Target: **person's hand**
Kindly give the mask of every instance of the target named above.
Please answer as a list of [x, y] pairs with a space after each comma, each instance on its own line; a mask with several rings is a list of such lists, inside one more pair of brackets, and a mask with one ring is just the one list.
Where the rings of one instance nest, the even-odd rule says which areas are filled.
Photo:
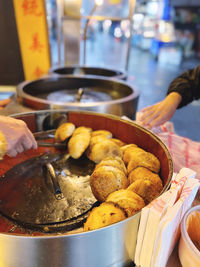
[[33, 135], [29, 129], [24, 121], [6, 116], [0, 116], [0, 130], [4, 135], [5, 136], [7, 145], [6, 146], [6, 154], [12, 157], [16, 156], [19, 153], [31, 148], [36, 149], [37, 147], [37, 143]]
[[139, 112], [141, 113], [138, 119], [138, 123], [147, 128], [150, 129], [153, 127], [158, 126], [164, 123], [172, 118], [178, 106], [182, 99], [181, 95], [175, 92], [171, 92], [163, 101], [156, 103], [156, 104], [143, 109]]

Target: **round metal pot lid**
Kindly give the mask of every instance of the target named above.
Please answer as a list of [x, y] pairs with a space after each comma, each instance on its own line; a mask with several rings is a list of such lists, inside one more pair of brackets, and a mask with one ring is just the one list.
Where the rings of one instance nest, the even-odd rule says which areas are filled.
[[[36, 226], [61, 223], [69, 221], [73, 221], [87, 213], [93, 206], [97, 202], [92, 193], [89, 182], [89, 178], [94, 168], [94, 163], [85, 157], [75, 160], [64, 154], [44, 154], [44, 155], [29, 159], [15, 166], [6, 173], [0, 180], [0, 212], [5, 216], [19, 223]], [[52, 177], [52, 169], [56, 177]]]

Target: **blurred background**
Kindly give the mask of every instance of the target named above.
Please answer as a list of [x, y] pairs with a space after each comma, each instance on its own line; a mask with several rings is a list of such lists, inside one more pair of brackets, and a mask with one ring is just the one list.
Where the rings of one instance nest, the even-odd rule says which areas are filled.
[[[0, 57], [2, 63], [0, 67], [0, 81], [2, 85], [15, 85], [24, 80], [38, 78], [47, 73], [47, 69], [60, 66], [83, 65], [87, 66], [104, 67], [128, 72], [128, 82], [133, 84], [140, 92], [138, 110], [163, 99], [165, 95], [170, 82], [182, 72], [198, 65], [200, 61], [200, 0], [194, 0], [66, 0], [18, 0], [8, 1], [0, 0], [0, 8], [5, 11], [0, 20]], [[33, 35], [33, 45], [28, 49], [41, 51], [37, 59], [37, 65], [47, 60], [47, 68], [38, 67], [27, 77], [25, 70], [29, 72], [31, 59], [26, 67], [24, 62], [28, 55], [23, 55], [22, 40], [28, 31], [35, 27], [33, 21], [25, 28], [25, 23], [21, 26], [22, 32], [19, 36], [19, 21], [23, 18], [43, 16], [47, 29], [48, 59], [41, 58], [44, 45], [39, 42], [38, 35]], [[195, 140], [200, 140], [200, 132], [191, 130], [198, 122], [200, 108], [199, 101], [195, 102], [176, 112], [173, 121], [177, 133], [191, 138]], [[20, 8], [24, 11], [19, 15], [16, 11]], [[35, 29], [40, 32], [40, 25]]]
[[[124, 52], [128, 40], [131, 35], [131, 48], [138, 48], [149, 53], [157, 62], [169, 64], [180, 65], [184, 59], [200, 58], [200, 2], [197, 0], [190, 1], [182, 0], [141, 0], [133, 1], [134, 11], [130, 7], [130, 1], [126, 0], [92, 0], [66, 0], [60, 1], [50, 0], [46, 0], [47, 10], [47, 14], [52, 51], [53, 59], [53, 64], [73, 64], [82, 63], [83, 57], [82, 44], [86, 38], [88, 43], [87, 54], [87, 64], [110, 65], [116, 64], [112, 60], [113, 58], [108, 51], [113, 48], [122, 47]], [[118, 56], [118, 64], [122, 69], [125, 65], [123, 61], [127, 58], [123, 53]], [[57, 39], [59, 42], [59, 49], [61, 54], [56, 56], [54, 43]], [[84, 26], [87, 26], [87, 33], [85, 33]]]

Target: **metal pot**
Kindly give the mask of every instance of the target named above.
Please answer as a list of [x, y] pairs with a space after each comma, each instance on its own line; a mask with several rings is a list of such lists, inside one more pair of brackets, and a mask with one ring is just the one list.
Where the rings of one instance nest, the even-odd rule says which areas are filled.
[[[48, 266], [51, 267], [73, 267], [77, 266], [84, 267], [132, 266], [133, 263], [140, 213], [139, 211], [137, 214], [125, 220], [103, 228], [88, 232], [69, 232], [49, 234], [35, 232], [31, 233], [8, 221], [7, 219], [0, 216], [0, 246], [1, 250], [0, 259], [1, 266], [10, 267], [33, 267], [37, 266], [44, 267]], [[164, 188], [161, 194], [168, 189], [172, 176], [173, 171], [172, 160], [168, 150], [161, 140], [149, 131], [138, 125], [132, 122], [119, 119], [119, 117], [111, 115], [100, 114], [92, 112], [68, 111], [64, 110], [52, 111], [47, 110], [28, 113], [15, 114], [14, 117], [24, 120], [33, 132], [54, 128], [63, 117], [67, 118], [67, 121], [73, 122], [77, 127], [82, 125], [90, 127], [95, 130], [100, 129], [106, 129], [112, 132], [114, 136], [128, 143], [135, 143], [142, 148], [154, 154], [160, 160], [161, 166], [160, 176], [164, 184]], [[0, 164], [0, 174], [2, 175], [15, 164], [23, 161], [27, 158], [33, 157], [33, 153], [39, 152], [31, 150], [24, 153], [20, 154], [15, 158], [5, 158]]]
[[[32, 81], [24, 82], [20, 83], [17, 87], [17, 94], [21, 99], [23, 104], [36, 110], [47, 109], [62, 109], [64, 108], [72, 110], [86, 110], [117, 115], [120, 116], [125, 115], [133, 119], [135, 118], [139, 95], [138, 91], [126, 82], [120, 80], [98, 77], [94, 77], [72, 76], [74, 75], [65, 77], [61, 76], [57, 77], [47, 77]], [[80, 100], [79, 95], [81, 89], [83, 93]]]
[[54, 67], [49, 70], [50, 75], [51, 74], [66, 75], [88, 75], [101, 76], [126, 80], [127, 76], [127, 73], [124, 71], [119, 70], [115, 70], [107, 68], [96, 67], [88, 66], [75, 65], [73, 66], [68, 66]]

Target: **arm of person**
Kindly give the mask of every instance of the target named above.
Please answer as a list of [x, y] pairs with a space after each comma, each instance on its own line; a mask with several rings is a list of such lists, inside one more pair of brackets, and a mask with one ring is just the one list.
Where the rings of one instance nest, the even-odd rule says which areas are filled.
[[190, 103], [194, 100], [196, 100], [200, 98], [200, 65], [195, 68], [187, 71], [182, 74], [172, 81], [168, 89], [167, 94], [168, 95], [172, 93], [173, 92], [177, 92], [182, 98], [177, 108], [181, 108], [181, 107], [185, 106]]
[[[0, 132], [3, 137], [2, 138], [3, 142], [0, 142], [0, 148], [2, 152], [3, 150], [5, 155], [6, 154], [12, 157], [16, 156], [19, 153], [32, 148], [35, 149], [37, 148], [37, 143], [33, 135], [29, 129], [24, 121], [6, 116], [0, 116]], [[4, 143], [6, 143], [5, 147], [4, 148]]]
[[172, 118], [176, 110], [177, 109], [182, 107], [188, 104], [194, 100], [200, 98], [200, 65], [195, 68], [187, 71], [182, 74], [172, 81], [167, 92], [167, 95], [165, 99], [149, 107], [145, 108], [141, 110], [139, 118], [137, 118], [138, 123], [139, 123], [146, 127], [150, 129], [155, 126], [159, 126]]
[[158, 126], [171, 119], [180, 103], [182, 99], [181, 95], [175, 92], [173, 92], [168, 95], [167, 95], [165, 99], [159, 102], [154, 105], [147, 107], [141, 110], [140, 117], [138, 118], [138, 122], [142, 125], [150, 129], [153, 127]]

